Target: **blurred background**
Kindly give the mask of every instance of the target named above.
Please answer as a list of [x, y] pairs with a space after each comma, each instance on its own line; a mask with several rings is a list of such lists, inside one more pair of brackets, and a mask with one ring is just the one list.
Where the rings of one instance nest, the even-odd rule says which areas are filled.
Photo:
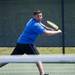
[[[37, 9], [41, 9], [42, 10], [44, 14], [44, 18], [47, 18], [45, 19], [50, 20], [55, 23], [58, 24], [61, 29], [62, 29], [62, 16], [64, 16], [64, 28], [65, 40], [64, 44], [65, 42], [65, 46], [75, 46], [75, 34], [74, 36], [75, 32], [75, 1], [73, 0], [64, 0], [64, 15], [60, 14], [62, 13], [61, 10], [62, 10], [61, 5], [61, 0], [0, 0], [0, 46], [15, 46], [16, 42], [16, 41], [18, 37], [22, 31], [24, 27], [24, 25], [32, 16], [32, 14], [33, 10]], [[50, 37], [49, 36], [43, 37], [42, 36], [38, 38], [37, 42], [35, 43], [39, 46], [62, 46], [62, 35], [60, 34], [61, 35], [57, 35]]]

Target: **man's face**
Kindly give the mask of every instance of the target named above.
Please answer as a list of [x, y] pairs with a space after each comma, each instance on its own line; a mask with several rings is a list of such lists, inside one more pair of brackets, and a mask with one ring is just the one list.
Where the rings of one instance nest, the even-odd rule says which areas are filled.
[[42, 14], [43, 13], [40, 13], [34, 16], [37, 21], [41, 21], [43, 17]]

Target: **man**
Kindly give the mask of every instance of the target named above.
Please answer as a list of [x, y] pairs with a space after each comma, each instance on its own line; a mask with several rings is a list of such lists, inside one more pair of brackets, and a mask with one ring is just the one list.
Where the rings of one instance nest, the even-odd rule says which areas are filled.
[[[33, 17], [29, 20], [25, 26], [24, 30], [23, 31], [19, 37], [17, 41], [17, 44], [14, 50], [11, 55], [21, 55], [25, 53], [29, 55], [33, 54], [37, 54], [38, 56], [39, 53], [34, 44], [35, 41], [38, 36], [42, 34], [50, 35], [54, 35], [62, 32], [60, 31], [62, 30], [53, 31], [55, 30], [52, 31], [47, 28], [49, 27], [47, 27], [41, 23], [42, 19], [43, 19], [42, 12], [39, 10], [37, 10], [33, 12]], [[42, 62], [38, 62], [36, 63], [38, 68], [38, 69], [40, 73], [40, 75], [49, 75], [45, 73], [44, 68]]]

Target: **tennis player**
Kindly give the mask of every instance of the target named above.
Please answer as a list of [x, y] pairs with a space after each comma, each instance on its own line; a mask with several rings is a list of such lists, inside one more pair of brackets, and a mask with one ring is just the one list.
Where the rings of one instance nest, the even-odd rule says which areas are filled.
[[[61, 33], [61, 30], [56, 30], [58, 31], [52, 30], [54, 31], [48, 30], [50, 29], [47, 30], [46, 26], [43, 25], [41, 21], [42, 21], [43, 17], [42, 12], [39, 10], [37, 10], [33, 12], [33, 16], [25, 25], [25, 27], [23, 31], [20, 35], [17, 41], [17, 44], [11, 55], [23, 55], [25, 53], [29, 55], [33, 55], [31, 54], [36, 55], [40, 54], [39, 53], [38, 50], [37, 50], [35, 45], [34, 44], [35, 41], [38, 36], [43, 34], [50, 35], [50, 36], [53, 35], [60, 33]], [[39, 63], [39, 61], [35, 64], [37, 64], [38, 69], [40, 73], [40, 75], [49, 75], [45, 73], [43, 65], [41, 61]]]

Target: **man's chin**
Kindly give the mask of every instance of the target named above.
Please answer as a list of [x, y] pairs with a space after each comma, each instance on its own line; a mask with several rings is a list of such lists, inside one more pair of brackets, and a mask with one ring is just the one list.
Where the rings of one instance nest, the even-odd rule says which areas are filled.
[[37, 20], [40, 22], [43, 20], [41, 19], [42, 20]]

